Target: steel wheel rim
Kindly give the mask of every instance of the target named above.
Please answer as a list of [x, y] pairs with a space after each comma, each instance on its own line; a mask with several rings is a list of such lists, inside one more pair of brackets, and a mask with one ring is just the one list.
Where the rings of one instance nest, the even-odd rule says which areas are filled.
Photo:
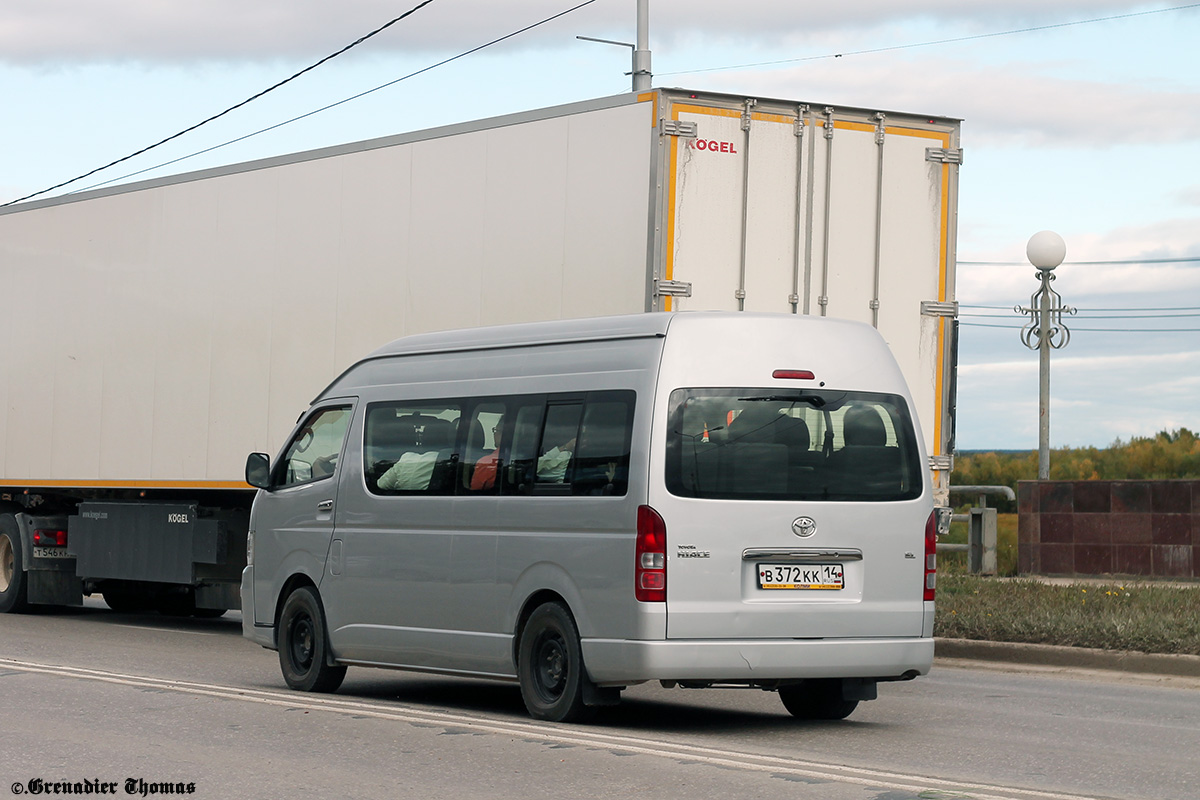
[[558, 700], [562, 695], [565, 689], [569, 667], [569, 659], [563, 639], [559, 635], [547, 633], [538, 640], [536, 651], [536, 679], [538, 693], [544, 700], [552, 702]]
[[313, 661], [314, 645], [313, 627], [311, 618], [306, 615], [295, 618], [290, 627], [290, 641], [289, 652], [293, 663], [300, 671], [305, 671], [311, 667]]
[[15, 554], [10, 539], [6, 536], [0, 536], [0, 592], [7, 592], [12, 584], [14, 573], [15, 575]]

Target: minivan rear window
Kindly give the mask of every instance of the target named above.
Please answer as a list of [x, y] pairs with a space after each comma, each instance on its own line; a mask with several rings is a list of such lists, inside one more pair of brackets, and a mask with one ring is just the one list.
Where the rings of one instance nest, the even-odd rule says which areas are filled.
[[913, 499], [921, 496], [923, 476], [913, 424], [902, 396], [876, 393], [748, 388], [693, 388], [675, 390], [670, 397], [666, 485], [672, 495], [695, 498], [741, 500], [811, 500], [880, 502]]

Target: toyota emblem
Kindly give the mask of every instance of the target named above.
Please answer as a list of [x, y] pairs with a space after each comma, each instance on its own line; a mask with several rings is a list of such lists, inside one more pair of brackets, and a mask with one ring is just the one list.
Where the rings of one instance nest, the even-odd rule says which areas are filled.
[[794, 534], [802, 538], [806, 538], [810, 537], [816, 533], [817, 527], [815, 520], [807, 516], [803, 516], [795, 519], [792, 523], [792, 530]]

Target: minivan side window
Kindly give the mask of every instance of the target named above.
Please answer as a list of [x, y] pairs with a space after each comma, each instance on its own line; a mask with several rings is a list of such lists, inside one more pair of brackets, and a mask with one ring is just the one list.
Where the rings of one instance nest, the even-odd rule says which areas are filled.
[[431, 401], [418, 403], [375, 403], [367, 408], [364, 435], [364, 472], [369, 490], [376, 494], [453, 494], [455, 477], [459, 459], [455, 448], [462, 405], [455, 401]]
[[627, 493], [635, 392], [623, 390], [570, 395], [529, 395], [374, 403], [367, 407], [364, 428], [364, 473], [368, 490], [375, 495], [576, 495], [621, 496]]
[[632, 426], [633, 392], [611, 392], [595, 398], [590, 397], [585, 407], [578, 443], [571, 491], [575, 494], [602, 495], [623, 495], [627, 492]]
[[510, 464], [504, 471], [503, 494], [528, 494], [532, 491], [545, 410], [545, 397], [514, 399], [511, 427], [506, 427], [506, 435], [511, 436]]
[[570, 483], [570, 474], [573, 469], [574, 453], [577, 446], [582, 409], [582, 403], [578, 401], [572, 402], [554, 402], [548, 405], [536, 470], [536, 484], [563, 486]]
[[457, 490], [459, 494], [497, 494], [500, 486], [499, 472], [504, 461], [506, 406], [502, 401], [486, 400], [478, 403], [470, 410], [460, 466]]
[[283, 457], [275, 467], [272, 484], [276, 488], [284, 488], [330, 477], [334, 472], [351, 416], [349, 405], [318, 410], [297, 432], [288, 446]]

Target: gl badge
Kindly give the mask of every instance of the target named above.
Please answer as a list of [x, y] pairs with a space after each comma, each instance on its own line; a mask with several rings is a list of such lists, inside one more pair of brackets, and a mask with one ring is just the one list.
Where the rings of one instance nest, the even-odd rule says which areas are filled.
[[791, 526], [794, 534], [802, 538], [806, 538], [810, 537], [816, 533], [817, 527], [815, 520], [807, 516], [797, 517], [793, 522]]

